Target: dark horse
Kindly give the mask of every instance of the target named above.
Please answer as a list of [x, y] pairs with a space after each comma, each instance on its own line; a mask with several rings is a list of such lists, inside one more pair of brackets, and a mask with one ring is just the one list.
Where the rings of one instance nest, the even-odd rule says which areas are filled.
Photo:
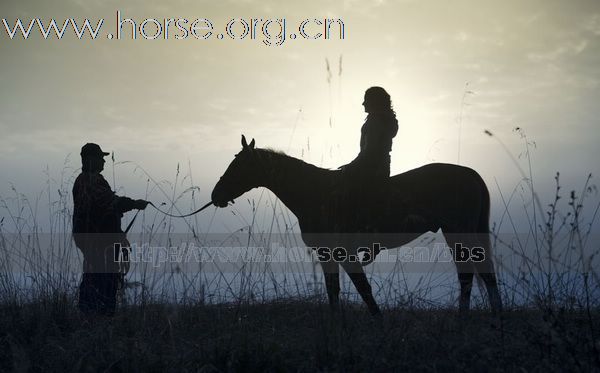
[[[494, 312], [500, 311], [502, 306], [490, 250], [489, 229], [489, 194], [484, 182], [474, 170], [456, 165], [436, 163], [428, 165], [391, 177], [385, 207], [379, 210], [380, 219], [371, 223], [379, 233], [375, 235], [384, 248], [399, 247], [428, 231], [436, 231], [441, 228], [445, 238], [454, 255], [460, 286], [459, 310], [465, 311], [469, 310], [471, 288], [474, 274], [478, 274], [485, 283], [491, 307]], [[242, 148], [212, 191], [212, 201], [216, 206], [223, 207], [252, 188], [265, 187], [271, 190], [297, 217], [304, 242], [311, 247], [344, 247], [352, 254], [358, 254], [359, 247], [367, 245], [365, 235], [361, 235], [358, 241], [341, 228], [339, 223], [352, 209], [356, 208], [355, 198], [340, 198], [340, 186], [343, 181], [342, 171], [322, 169], [276, 151], [256, 148], [254, 139], [249, 145], [242, 135]], [[360, 261], [350, 259], [355, 256], [348, 255], [344, 261], [320, 260], [324, 273], [330, 305], [336, 309], [339, 303], [339, 264], [343, 267], [372, 314], [376, 315], [379, 311]], [[484, 255], [477, 260], [456, 260], [456, 247], [470, 248], [478, 247]]]

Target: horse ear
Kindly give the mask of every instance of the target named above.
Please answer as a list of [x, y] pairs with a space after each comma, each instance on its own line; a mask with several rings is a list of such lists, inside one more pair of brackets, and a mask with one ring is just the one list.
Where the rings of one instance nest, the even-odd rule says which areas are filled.
[[248, 147], [248, 146], [245, 136], [242, 134], [241, 142], [242, 146], [244, 149]]
[[255, 141], [253, 138], [251, 142], [249, 145], [250, 148], [253, 149], [255, 148]]

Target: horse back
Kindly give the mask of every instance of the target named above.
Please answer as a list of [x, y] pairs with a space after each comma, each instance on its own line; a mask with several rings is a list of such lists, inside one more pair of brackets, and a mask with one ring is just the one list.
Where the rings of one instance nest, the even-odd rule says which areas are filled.
[[443, 230], [454, 230], [487, 231], [489, 218], [489, 193], [483, 180], [477, 172], [470, 168], [457, 165], [441, 163], [433, 163], [390, 177], [390, 205], [395, 207], [399, 210], [409, 210], [409, 214], [422, 215], [428, 215], [434, 217], [445, 217], [436, 223]]

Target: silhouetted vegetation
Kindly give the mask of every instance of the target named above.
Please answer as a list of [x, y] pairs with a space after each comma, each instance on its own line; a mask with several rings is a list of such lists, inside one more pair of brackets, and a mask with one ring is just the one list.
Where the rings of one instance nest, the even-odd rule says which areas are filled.
[[[269, 281], [279, 281], [266, 270], [254, 272], [245, 267], [228, 279], [221, 273], [153, 273], [130, 285], [129, 292], [114, 318], [85, 319], [76, 308], [79, 267], [73, 272], [60, 271], [60, 265], [77, 252], [69, 236], [71, 208], [69, 190], [72, 180], [65, 174], [56, 182], [49, 179], [47, 194], [51, 230], [42, 230], [37, 217], [40, 198], [32, 202], [13, 188], [14, 196], [0, 198], [0, 255], [0, 371], [204, 371], [245, 371], [318, 370], [383, 371], [394, 370], [439, 371], [571, 370], [587, 371], [600, 369], [600, 298], [597, 260], [598, 244], [592, 237], [599, 205], [591, 200], [596, 194], [589, 177], [580, 192], [561, 192], [559, 175], [556, 176], [556, 195], [544, 208], [528, 176], [510, 194], [500, 193], [505, 210], [493, 228], [492, 236], [498, 263], [499, 286], [506, 308], [500, 317], [490, 316], [482, 288], [475, 298], [473, 311], [467, 316], [459, 316], [455, 303], [433, 299], [430, 290], [445, 284], [450, 299], [458, 299], [458, 281], [453, 273], [438, 281], [426, 274], [413, 287], [399, 282], [396, 275], [372, 283], [375, 294], [383, 297], [382, 319], [371, 318], [354, 293], [343, 291], [341, 313], [331, 314], [324, 289], [310, 287], [321, 282], [320, 273], [291, 275], [285, 288], [273, 294], [264, 290]], [[276, 234], [291, 230], [287, 213], [275, 204], [251, 201], [251, 217], [239, 219], [249, 236], [262, 234], [257, 221], [264, 221]], [[175, 183], [157, 182], [138, 168], [153, 190], [171, 202], [171, 209], [180, 213], [175, 204], [191, 209], [201, 204], [189, 177], [180, 177], [178, 166]], [[515, 208], [510, 202], [520, 196], [530, 223], [524, 227], [511, 226], [522, 239], [508, 241], [498, 232], [514, 223]], [[144, 238], [171, 234], [170, 219], [156, 215], [154, 219], [142, 220]], [[163, 300], [177, 285], [186, 289], [184, 295], [170, 304]], [[187, 227], [199, 237], [203, 231], [193, 218], [186, 220]], [[8, 264], [18, 253], [25, 265], [17, 271]], [[209, 287], [220, 281], [225, 293], [215, 292]], [[53, 261], [45, 261], [42, 251], [50, 251]], [[40, 233], [53, 239], [41, 242]], [[587, 215], [583, 213], [583, 207], [592, 206]]]

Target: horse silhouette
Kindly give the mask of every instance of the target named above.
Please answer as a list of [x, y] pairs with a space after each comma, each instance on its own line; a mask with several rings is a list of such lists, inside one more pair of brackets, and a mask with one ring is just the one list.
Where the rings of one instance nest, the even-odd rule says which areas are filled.
[[[358, 257], [360, 247], [368, 247], [375, 239], [383, 248], [400, 247], [428, 231], [436, 231], [440, 228], [454, 256], [460, 285], [459, 311], [468, 311], [474, 274], [478, 274], [485, 284], [492, 310], [496, 312], [501, 311], [502, 305], [490, 250], [489, 227], [489, 214], [490, 206], [489, 193], [483, 179], [472, 169], [456, 165], [437, 163], [428, 165], [390, 177], [385, 194], [385, 202], [378, 211], [379, 219], [369, 222], [375, 233], [357, 233], [355, 225], [344, 225], [339, 222], [352, 221], [353, 216], [373, 216], [356, 210], [356, 199], [343, 193], [343, 183], [347, 183], [342, 171], [323, 169], [276, 151], [256, 148], [254, 138], [249, 145], [242, 135], [242, 148], [213, 189], [211, 199], [216, 206], [226, 207], [228, 203], [253, 188], [265, 187], [271, 190], [288, 208], [297, 217], [303, 241], [312, 248], [329, 248], [342, 247], [349, 251], [345, 259], [337, 261], [329, 257], [325, 261], [318, 255], [323, 270], [330, 305], [335, 309], [339, 306], [339, 266], [343, 266], [372, 315], [380, 312], [362, 267], [365, 263], [351, 259]], [[481, 254], [477, 262], [470, 257], [457, 259], [457, 250], [478, 248]], [[371, 253], [370, 263], [376, 253]]]

